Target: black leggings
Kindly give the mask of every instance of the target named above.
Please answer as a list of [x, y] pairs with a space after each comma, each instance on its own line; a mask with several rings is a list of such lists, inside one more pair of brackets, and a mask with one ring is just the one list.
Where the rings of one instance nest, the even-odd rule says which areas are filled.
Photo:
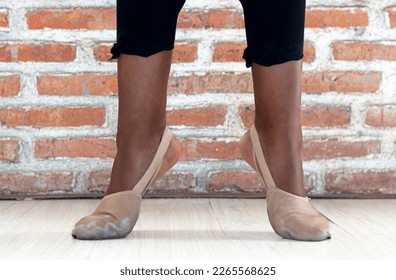
[[[242, 57], [246, 60], [246, 66], [250, 67], [253, 62], [265, 66], [283, 63], [292, 60], [300, 60], [303, 56], [305, 10], [305, 0], [241, 0], [244, 12], [247, 46]], [[174, 46], [177, 17], [186, 0], [117, 0], [117, 41], [111, 48], [112, 58], [118, 58], [121, 53], [137, 55], [146, 57], [165, 50], [172, 50]]]

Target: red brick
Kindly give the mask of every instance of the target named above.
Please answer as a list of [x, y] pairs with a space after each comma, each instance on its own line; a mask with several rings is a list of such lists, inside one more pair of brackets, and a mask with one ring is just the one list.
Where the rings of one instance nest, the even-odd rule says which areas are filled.
[[[341, 107], [319, 106], [313, 107], [306, 107], [302, 108], [302, 115], [301, 117], [302, 125], [306, 127], [343, 127], [349, 125], [350, 121], [350, 107]], [[239, 108], [239, 112], [242, 122], [245, 127], [249, 127], [253, 124], [254, 118], [254, 105], [248, 106], [242, 106]]]
[[0, 76], [0, 97], [5, 97], [16, 96], [19, 94], [20, 90], [20, 76], [15, 75], [13, 76]]
[[244, 61], [242, 57], [243, 55], [244, 50], [246, 47], [246, 43], [223, 42], [222, 42], [221, 43], [217, 43], [213, 44], [212, 48], [213, 50], [213, 58], [212, 58], [214, 62], [240, 62]]
[[389, 18], [390, 25], [393, 29], [394, 28], [396, 27], [396, 7], [391, 8], [387, 9], [387, 11]]
[[215, 126], [224, 124], [227, 111], [227, 108], [218, 106], [219, 107], [201, 108], [187, 109], [183, 109], [168, 111], [167, 116], [167, 123], [170, 125], [175, 125], [198, 126]]
[[235, 11], [217, 10], [212, 10], [208, 12], [208, 22], [210, 27], [219, 29], [238, 28], [244, 28], [244, 20], [243, 15], [239, 12]]
[[19, 161], [19, 152], [20, 148], [19, 141], [15, 139], [6, 139], [2, 138], [4, 139], [0, 139], [0, 161], [4, 161], [17, 162]]
[[36, 62], [67, 62], [74, 61], [76, 57], [76, 47], [71, 45], [59, 44], [43, 44], [39, 45], [17, 44], [8, 44], [0, 47], [0, 61], [5, 62], [27, 62], [31, 61]]
[[210, 28], [208, 21], [208, 17], [207, 12], [201, 12], [181, 11], [178, 17], [177, 28], [188, 29], [189, 29], [196, 28], [194, 29]]
[[305, 42], [304, 45], [304, 55], [303, 62], [307, 63], [311, 63], [315, 61], [316, 57], [316, 52], [315, 48], [311, 42]]
[[[210, 172], [208, 176], [207, 191], [211, 192], [248, 193], [260, 193], [265, 192], [265, 186], [263, 182], [257, 174], [256, 171], [249, 171], [232, 170], [228, 171], [218, 171]], [[305, 190], [308, 192], [315, 187], [315, 179], [313, 175], [305, 172], [304, 176], [304, 180]]]
[[[194, 62], [197, 58], [197, 43], [176, 43], [173, 51], [172, 62], [175, 63], [183, 63]], [[112, 45], [108, 44], [99, 44], [93, 48], [95, 60], [103, 62], [108, 62], [112, 55], [110, 52]], [[112, 60], [110, 61], [114, 62], [117, 60]]]
[[306, 93], [317, 93], [333, 91], [337, 92], [358, 93], [362, 92], [367, 93], [373, 93], [378, 91], [382, 80], [382, 72], [347, 72], [335, 71], [333, 72], [306, 72], [302, 74], [302, 91]]
[[363, 194], [396, 194], [396, 174], [395, 170], [384, 171], [368, 170], [340, 170], [326, 173], [326, 192], [331, 193], [341, 193], [348, 194], [346, 193]]
[[50, 158], [65, 157], [74, 158], [78, 157], [97, 158], [113, 158], [116, 153], [116, 145], [115, 141], [113, 137], [109, 138], [97, 138], [92, 137], [88, 138], [57, 138], [41, 139], [36, 141], [34, 147], [35, 158]]
[[356, 8], [352, 9], [349, 8], [345, 9], [340, 8], [336, 8], [320, 9], [312, 8], [307, 10], [306, 15], [306, 21], [305, 26], [309, 28], [323, 28], [334, 27], [345, 28], [360, 27], [364, 27], [368, 26], [368, 11], [365, 9]]
[[26, 16], [28, 28], [33, 29], [41, 29], [45, 28], [60, 29], [115, 29], [116, 25], [116, 12], [114, 8], [77, 8], [75, 9], [42, 9], [29, 11]]
[[172, 62], [177, 63], [183, 63], [194, 62], [197, 58], [197, 52], [198, 48], [196, 43], [186, 43], [182, 44], [176, 44], [175, 47], [172, 58]]
[[236, 192], [259, 193], [264, 192], [265, 188], [264, 184], [255, 171], [241, 171], [220, 171], [210, 172], [208, 176], [207, 191], [212, 192]]
[[304, 146], [303, 150], [304, 160], [323, 159], [335, 158], [340, 157], [363, 157], [372, 154], [377, 154], [381, 152], [381, 141], [361, 141], [347, 140], [335, 138], [309, 138], [304, 140]]
[[110, 183], [111, 173], [111, 169], [105, 169], [101, 170], [96, 170], [89, 173], [88, 176], [86, 186], [86, 190], [89, 192], [105, 192], [108, 187]]
[[395, 127], [396, 125], [396, 106], [392, 105], [384, 105], [382, 106], [371, 106], [367, 109], [365, 117], [365, 123], [370, 126], [377, 127]]
[[386, 45], [378, 43], [356, 42], [336, 42], [333, 47], [333, 55], [336, 60], [353, 60], [351, 61], [360, 60], [396, 60], [396, 45]]
[[37, 88], [40, 95], [70, 95], [75, 96], [88, 95], [116, 95], [118, 91], [117, 82], [117, 75], [89, 74], [83, 74], [81, 75], [46, 75], [38, 77]]
[[[326, 72], [302, 73], [302, 91], [308, 93], [318, 93], [331, 91], [355, 93], [356, 92], [375, 92], [379, 89], [382, 79], [382, 74], [379, 72], [351, 72], [334, 71], [330, 72]], [[168, 93], [183, 93], [188, 94], [210, 92], [249, 93], [253, 93], [253, 85], [250, 73], [232, 73], [226, 72], [224, 73], [210, 73], [201, 76], [194, 74], [187, 76], [177, 76], [170, 77], [168, 88]]]
[[347, 127], [350, 123], [351, 115], [351, 111], [349, 107], [343, 107], [321, 106], [316, 106], [314, 107], [307, 107], [303, 108], [301, 117], [302, 125], [306, 127]]
[[18, 52], [18, 61], [26, 62], [29, 61], [35, 61], [40, 62], [38, 61], [49, 62], [63, 62], [74, 61], [76, 57], [76, 48], [75, 46], [59, 44], [48, 44], [44, 45], [19, 45]]
[[196, 12], [186, 11], [182, 11], [179, 15], [178, 23], [177, 27], [184, 29], [207, 29], [211, 28], [216, 29], [240, 28], [244, 28], [244, 22], [243, 15], [237, 11], [223, 10], [211, 10], [209, 11]]
[[8, 17], [8, 12], [0, 12], [0, 27], [7, 27], [9, 26]]
[[171, 76], [169, 81], [168, 88], [168, 93], [178, 93], [193, 94], [209, 92], [240, 93], [253, 93], [253, 87], [251, 74], [247, 73], [239, 74], [241, 73], [232, 73], [227, 72], [223, 73], [210, 73], [201, 76], [194, 74], [187, 76]]
[[0, 48], [0, 61], [3, 62], [13, 62], [17, 61], [17, 59], [13, 53], [12, 54], [14, 45], [11, 45], [7, 44], [5, 45], [1, 45]]
[[[194, 175], [188, 172], [180, 172], [174, 173], [170, 171], [159, 177], [155, 181], [152, 186], [148, 189], [148, 193], [185, 193], [190, 192], [194, 189], [195, 185], [195, 180]], [[92, 192], [105, 192], [108, 187], [110, 183], [111, 173], [111, 169], [106, 169], [102, 170], [98, 170], [90, 172], [88, 176], [87, 183], [87, 191]]]
[[36, 127], [58, 127], [65, 126], [63, 127], [71, 126], [71, 127], [88, 125], [93, 126], [103, 126], [105, 119], [105, 109], [100, 107], [81, 107], [77, 108], [44, 108], [22, 109], [0, 109], [0, 126], [13, 127], [27, 126]]
[[47, 194], [53, 192], [68, 192], [72, 191], [74, 179], [73, 173], [69, 172], [61, 172], [57, 173], [43, 172], [18, 172], [16, 173], [0, 173], [0, 195], [30, 194]]
[[174, 172], [170, 171], [172, 172], [168, 172], [157, 179], [152, 186], [148, 189], [148, 193], [186, 193], [193, 192], [196, 186], [195, 181], [195, 177], [192, 173], [186, 172]]
[[[112, 44], [98, 44], [100, 45], [96, 45], [93, 49], [94, 56], [97, 61], [105, 62], [109, 62], [109, 60], [112, 56], [111, 52], [110, 54], [111, 47], [112, 49]], [[115, 62], [117, 60], [111, 60], [111, 62]]]
[[203, 142], [196, 140], [188, 140], [187, 142], [182, 142], [184, 149], [183, 148], [184, 154], [180, 160], [189, 160], [212, 159], [229, 160], [234, 159], [241, 158], [238, 142], [232, 142], [228, 143], [223, 141], [217, 142]]
[[[244, 62], [243, 55], [244, 50], [246, 47], [246, 43], [224, 42], [219, 42], [212, 45], [213, 52], [213, 56], [212, 60], [215, 62]], [[311, 43], [306, 42], [304, 46], [304, 62], [308, 63], [312, 63], [315, 59], [315, 49]]]

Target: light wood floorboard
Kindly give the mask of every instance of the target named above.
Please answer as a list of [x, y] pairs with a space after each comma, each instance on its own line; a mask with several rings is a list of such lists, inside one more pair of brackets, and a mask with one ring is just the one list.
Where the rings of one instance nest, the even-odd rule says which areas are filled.
[[84, 241], [73, 239], [70, 234], [73, 225], [81, 217], [91, 212], [98, 205], [98, 200], [82, 199], [72, 200], [46, 200], [0, 201], [0, 259], [179, 259], [324, 259], [396, 259], [396, 200], [350, 200], [312, 199], [314, 206], [332, 221], [331, 226], [332, 239], [322, 242], [302, 242], [283, 239], [275, 234], [270, 226], [266, 212], [265, 199], [143, 199], [141, 215], [133, 232], [125, 239], [99, 241]]

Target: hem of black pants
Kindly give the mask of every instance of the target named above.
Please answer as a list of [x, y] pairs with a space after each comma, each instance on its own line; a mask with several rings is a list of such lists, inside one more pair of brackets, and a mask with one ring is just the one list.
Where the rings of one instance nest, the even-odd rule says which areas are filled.
[[257, 57], [251, 56], [244, 54], [243, 57], [244, 58], [246, 63], [246, 67], [249, 68], [251, 67], [253, 62], [262, 66], [270, 66], [284, 63], [290, 61], [294, 61], [302, 59], [304, 56], [301, 54], [292, 54], [284, 55], [276, 57], [277, 56], [270, 58]]
[[109, 60], [120, 58], [119, 57], [121, 54], [134, 55], [145, 57], [148, 57], [162, 51], [167, 51], [172, 50], [174, 49], [174, 45], [163, 46], [151, 49], [147, 48], [146, 49], [142, 48], [138, 49], [136, 48], [124, 47], [117, 43], [114, 43], [112, 48], [111, 48], [110, 52], [112, 56]]

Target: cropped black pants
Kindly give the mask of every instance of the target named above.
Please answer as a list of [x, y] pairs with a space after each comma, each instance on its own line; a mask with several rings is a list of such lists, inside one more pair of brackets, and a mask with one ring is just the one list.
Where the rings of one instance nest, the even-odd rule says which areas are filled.
[[[240, 0], [243, 7], [245, 23], [247, 46], [243, 55], [247, 67], [251, 66], [252, 62], [265, 66], [283, 63], [292, 60], [300, 60], [303, 56], [305, 11], [305, 0]], [[186, 0], [117, 0], [117, 41], [111, 48], [112, 58], [118, 58], [121, 53], [137, 55], [146, 57], [164, 50], [172, 50], [174, 46], [177, 17]]]

